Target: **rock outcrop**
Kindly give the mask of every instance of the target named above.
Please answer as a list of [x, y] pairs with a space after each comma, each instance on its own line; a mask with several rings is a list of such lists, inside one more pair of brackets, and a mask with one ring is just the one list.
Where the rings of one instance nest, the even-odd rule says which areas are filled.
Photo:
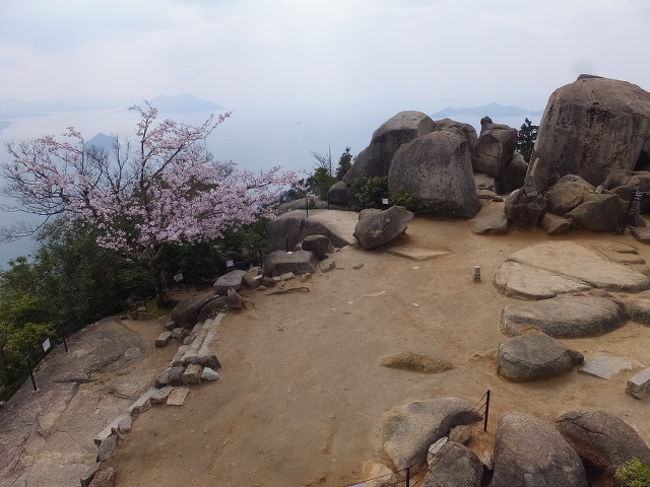
[[631, 170], [650, 159], [650, 93], [631, 83], [611, 79], [594, 77], [579, 79], [554, 91], [550, 97], [540, 124], [539, 133], [532, 158], [533, 164], [528, 171], [540, 189], [545, 189], [565, 174], [577, 174], [593, 185], [600, 185], [614, 169], [626, 169]]
[[552, 337], [559, 338], [572, 338], [602, 335], [623, 325], [627, 320], [627, 316], [623, 308], [611, 298], [598, 296], [581, 296], [565, 295], [540, 301], [509, 305], [504, 308], [501, 319], [501, 329], [503, 333], [513, 336], [520, 335], [530, 329], [537, 329]]
[[545, 214], [547, 209], [547, 204], [543, 195], [533, 190], [529, 190], [525, 187], [514, 190], [505, 202], [505, 213], [509, 220], [518, 225], [523, 227], [532, 226], [537, 226]]
[[540, 334], [527, 334], [510, 339], [498, 346], [498, 373], [503, 376], [513, 381], [522, 382], [547, 378], [561, 374], [572, 370], [574, 366], [582, 364], [584, 357], [578, 352], [568, 349], [558, 341], [546, 335]]
[[473, 155], [478, 139], [476, 131], [472, 125], [465, 123], [458, 122], [448, 118], [438, 120], [434, 121], [435, 127], [435, 131], [439, 131], [444, 130], [457, 133], [463, 137], [467, 142]]
[[617, 468], [633, 458], [637, 458], [646, 464], [650, 464], [650, 450], [645, 442], [631, 426], [617, 416], [605, 411], [574, 411], [562, 415], [557, 421], [557, 428], [578, 453], [583, 460], [600, 471], [609, 483], [607, 485], [616, 485], [623, 487], [625, 483], [615, 480], [614, 475]]
[[413, 217], [413, 213], [400, 206], [394, 206], [386, 210], [375, 212], [368, 212], [362, 218], [361, 215], [354, 232], [355, 237], [362, 248], [367, 250], [382, 246], [390, 242], [404, 233], [409, 223]]
[[351, 168], [343, 177], [345, 184], [350, 185], [357, 179], [363, 177], [380, 177], [388, 175], [393, 156], [400, 146], [416, 138], [432, 132], [435, 128], [435, 124], [431, 118], [424, 113], [416, 111], [405, 111], [397, 114], [379, 127], [373, 134], [370, 145], [358, 154]]
[[534, 486], [573, 487], [587, 487], [586, 473], [579, 456], [573, 448], [553, 426], [537, 418], [521, 414], [507, 414], [501, 418], [498, 426], [494, 456], [494, 472], [490, 487], [530, 487]]
[[324, 223], [313, 218], [307, 218], [304, 211], [293, 212], [287, 213], [272, 221], [269, 230], [269, 238], [268, 251], [283, 250], [294, 250], [309, 235], [325, 235], [335, 247], [343, 247], [350, 244], [348, 240]]
[[429, 469], [425, 476], [424, 483], [424, 487], [446, 487], [450, 486], [459, 487], [480, 487], [483, 476], [483, 465], [474, 452], [460, 443], [453, 441], [446, 441], [436, 451], [429, 455], [428, 460]]
[[176, 324], [180, 327], [187, 328], [193, 327], [197, 322], [198, 317], [203, 307], [212, 301], [217, 299], [220, 297], [213, 293], [204, 293], [182, 301], [172, 310], [171, 317]]
[[494, 124], [489, 117], [484, 117], [481, 121], [481, 132], [474, 152], [473, 163], [474, 170], [490, 175], [498, 179], [512, 159], [517, 145], [517, 130], [506, 125], [498, 124]]
[[382, 442], [384, 451], [397, 470], [401, 470], [407, 467], [424, 463], [430, 445], [447, 434], [455, 426], [472, 423], [481, 420], [481, 415], [476, 412], [469, 403], [460, 399], [447, 397], [423, 401], [416, 401], [404, 406], [394, 408], [388, 412], [384, 419], [382, 431]]
[[480, 204], [474, 182], [471, 164], [471, 152], [468, 142], [458, 133], [446, 131], [436, 131], [401, 146], [393, 158], [388, 179], [389, 191], [392, 198], [406, 195], [418, 198], [429, 208], [429, 213], [441, 216], [461, 218], [471, 218], [480, 210]]

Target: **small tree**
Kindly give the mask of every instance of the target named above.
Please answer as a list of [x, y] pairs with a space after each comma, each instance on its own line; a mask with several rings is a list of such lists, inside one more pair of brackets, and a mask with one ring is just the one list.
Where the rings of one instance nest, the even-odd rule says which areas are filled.
[[525, 121], [522, 125], [518, 133], [517, 150], [523, 155], [525, 162], [530, 162], [535, 142], [537, 138], [539, 126], [535, 125], [526, 117]]
[[615, 473], [615, 478], [624, 482], [627, 487], [650, 487], [650, 467], [637, 458], [633, 458], [617, 469]]
[[225, 231], [255, 222], [260, 216], [270, 216], [283, 187], [297, 180], [294, 174], [281, 172], [279, 167], [257, 173], [247, 170], [236, 170], [233, 163], [216, 161], [204, 145], [205, 138], [229, 117], [229, 113], [209, 118], [199, 126], [183, 124], [169, 119], [158, 122], [158, 111], [147, 102], [146, 107], [134, 106], [130, 108], [141, 116], [136, 128], [136, 146], [116, 139], [114, 154], [98, 150], [87, 150], [82, 135], [70, 126], [61, 138], [47, 136], [24, 143], [6, 145], [12, 160], [4, 166], [8, 195], [18, 201], [15, 209], [44, 217], [45, 221], [56, 217], [63, 225], [82, 220], [94, 226], [99, 234], [97, 241], [103, 247], [116, 250], [127, 257], [147, 262], [150, 266], [157, 296], [164, 302], [164, 284], [165, 255], [169, 244], [213, 241], [222, 238]]
[[352, 165], [352, 160], [353, 156], [350, 152], [351, 148], [350, 147], [346, 147], [344, 152], [341, 154], [336, 172], [336, 180], [341, 181], [344, 175], [351, 169]]

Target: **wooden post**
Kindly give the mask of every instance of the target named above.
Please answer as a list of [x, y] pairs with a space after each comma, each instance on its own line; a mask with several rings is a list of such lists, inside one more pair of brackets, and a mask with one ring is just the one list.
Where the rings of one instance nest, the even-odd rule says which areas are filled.
[[486, 403], [484, 419], [484, 432], [487, 432], [488, 420], [489, 411], [490, 405], [490, 400], [491, 392], [489, 389], [486, 393]]
[[406, 481], [405, 485], [406, 487], [410, 487], [410, 467], [406, 467]]

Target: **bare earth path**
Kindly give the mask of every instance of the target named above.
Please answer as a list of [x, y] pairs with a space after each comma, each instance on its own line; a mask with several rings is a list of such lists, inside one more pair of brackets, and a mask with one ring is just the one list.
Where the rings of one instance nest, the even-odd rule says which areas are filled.
[[[415, 219], [409, 227], [407, 242], [418, 247], [451, 249], [451, 254], [420, 263], [380, 251], [365, 252], [349, 247], [335, 255], [339, 268], [327, 274], [316, 274], [306, 283], [311, 293], [270, 296], [248, 290], [249, 311], [227, 315], [221, 325], [215, 350], [223, 366], [219, 383], [192, 388], [184, 408], [160, 407], [134, 422], [134, 430], [116, 450], [119, 487], [176, 487], [182, 485], [232, 487], [340, 486], [359, 480], [361, 463], [381, 456], [380, 431], [382, 414], [391, 407], [415, 400], [452, 395], [474, 402], [488, 389], [493, 390], [492, 433], [501, 414], [512, 410], [525, 411], [551, 419], [567, 410], [591, 407], [608, 409], [633, 424], [646, 440], [650, 440], [650, 414], [646, 405], [624, 394], [627, 372], [606, 381], [574, 372], [555, 379], [526, 384], [511, 383], [496, 375], [495, 349], [504, 338], [498, 328], [502, 306], [515, 300], [499, 294], [491, 282], [499, 265], [515, 250], [550, 238], [539, 231], [512, 231], [506, 236], [476, 236], [470, 232], [471, 222], [444, 222]], [[650, 364], [646, 352], [650, 339], [650, 329], [630, 322], [624, 328], [598, 338], [562, 340], [587, 356], [604, 351]], [[376, 363], [384, 354], [412, 350], [452, 361], [457, 368], [441, 374], [429, 375], [384, 368]], [[650, 251], [626, 236], [571, 233], [570, 240], [610, 240], [634, 243], [647, 261]], [[474, 264], [482, 265], [483, 283], [471, 282]], [[355, 262], [365, 263], [359, 271], [351, 268]]]

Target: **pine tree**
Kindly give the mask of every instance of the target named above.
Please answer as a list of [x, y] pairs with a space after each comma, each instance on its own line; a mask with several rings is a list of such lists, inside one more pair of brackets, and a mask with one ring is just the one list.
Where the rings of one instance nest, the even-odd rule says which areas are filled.
[[525, 117], [525, 121], [522, 125], [518, 133], [517, 150], [523, 155], [525, 162], [530, 162], [533, 150], [534, 144], [537, 138], [539, 126], [532, 124], [531, 120]]

